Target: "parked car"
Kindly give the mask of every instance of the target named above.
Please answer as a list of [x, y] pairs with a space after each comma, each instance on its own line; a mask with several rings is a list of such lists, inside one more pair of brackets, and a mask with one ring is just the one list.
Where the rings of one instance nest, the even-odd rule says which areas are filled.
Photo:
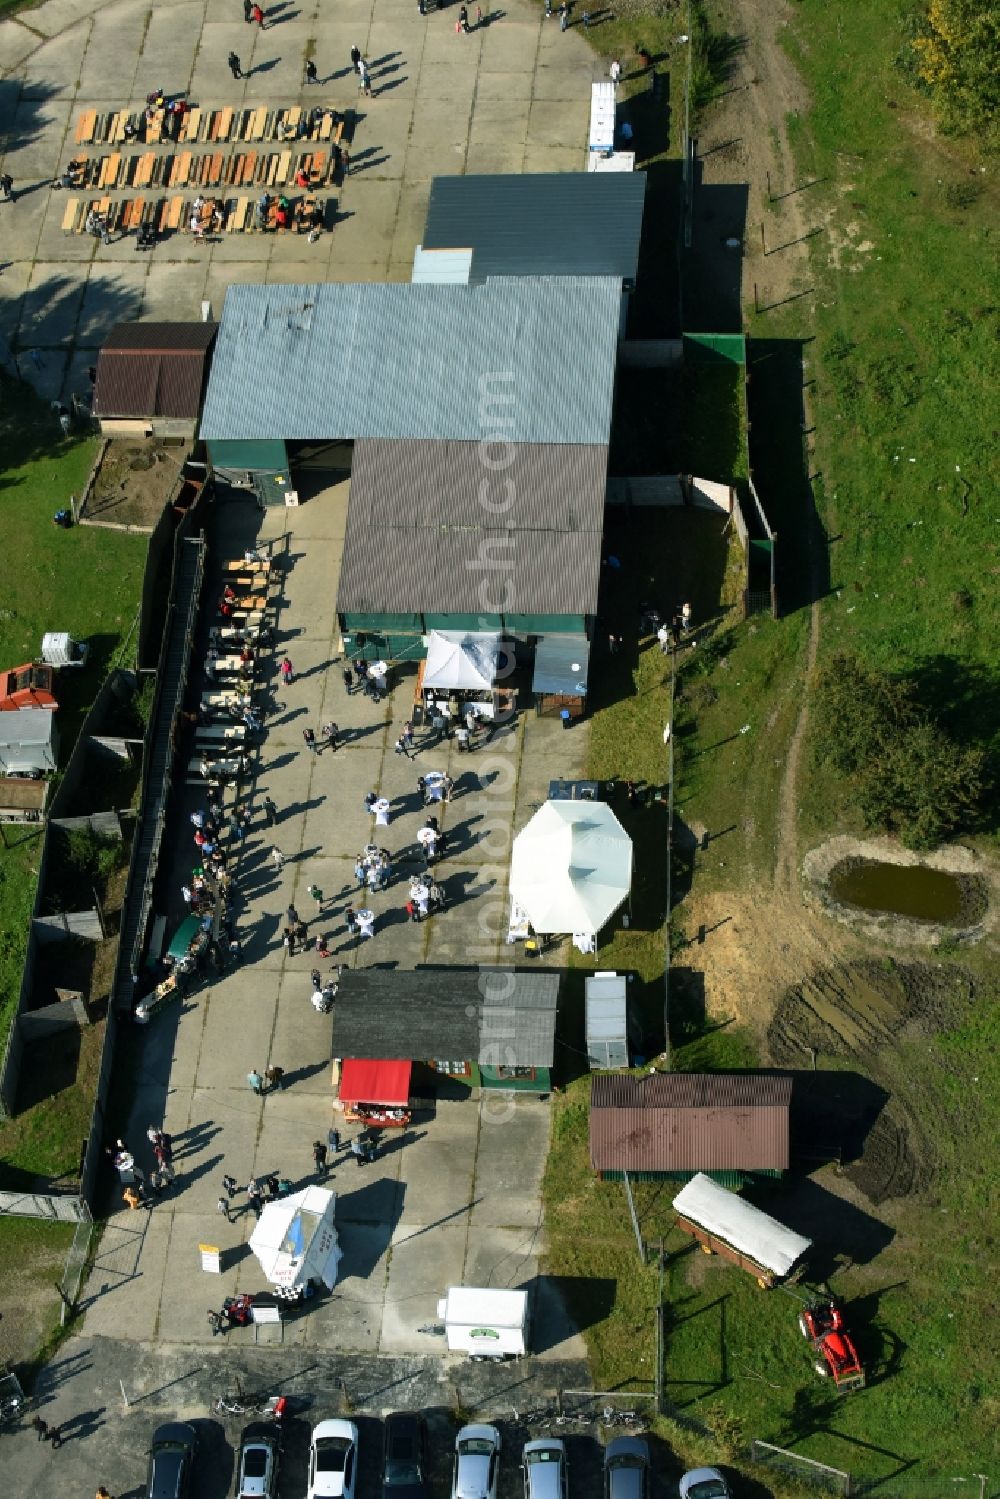
[[422, 1416], [414, 1412], [400, 1412], [387, 1415], [384, 1428], [383, 1463], [383, 1499], [426, 1499], [426, 1428]]
[[649, 1499], [650, 1463], [649, 1449], [645, 1439], [624, 1436], [615, 1439], [606, 1446], [604, 1457], [604, 1499]]
[[357, 1466], [358, 1430], [354, 1423], [343, 1419], [332, 1419], [319, 1423], [313, 1430], [309, 1455], [307, 1499], [353, 1499], [355, 1489]]
[[185, 1499], [190, 1492], [191, 1476], [197, 1444], [197, 1436], [193, 1427], [186, 1423], [172, 1422], [160, 1426], [154, 1431], [150, 1450], [147, 1483], [148, 1499]]
[[462, 1428], [457, 1435], [451, 1499], [496, 1499], [501, 1441], [499, 1432], [494, 1425], [472, 1424]]
[[527, 1442], [523, 1448], [522, 1459], [525, 1499], [568, 1499], [568, 1468], [564, 1441], [558, 1438], [544, 1438]]
[[680, 1499], [731, 1499], [731, 1491], [725, 1478], [718, 1470], [708, 1467], [701, 1467], [684, 1474], [679, 1483]]
[[236, 1472], [235, 1499], [276, 1499], [280, 1448], [280, 1431], [271, 1423], [259, 1422], [248, 1425], [242, 1432]]

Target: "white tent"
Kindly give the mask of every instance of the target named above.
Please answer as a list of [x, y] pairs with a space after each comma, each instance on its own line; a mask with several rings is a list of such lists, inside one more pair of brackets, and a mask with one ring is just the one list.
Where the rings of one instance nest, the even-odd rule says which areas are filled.
[[546, 802], [517, 837], [513, 847], [510, 881], [511, 901], [525, 913], [536, 933], [570, 933], [594, 937], [625, 901], [631, 886], [632, 842], [608, 805], [602, 802], [559, 800]]
[[501, 649], [500, 637], [491, 633], [447, 632], [430, 631], [423, 681], [423, 688], [447, 691], [455, 689], [470, 690], [489, 690], [494, 686]]
[[300, 1286], [317, 1277], [331, 1290], [336, 1283], [341, 1255], [335, 1224], [335, 1194], [317, 1186], [309, 1186], [305, 1190], [270, 1203], [264, 1208], [250, 1239], [250, 1248], [258, 1259], [268, 1281], [275, 1286], [285, 1288]]

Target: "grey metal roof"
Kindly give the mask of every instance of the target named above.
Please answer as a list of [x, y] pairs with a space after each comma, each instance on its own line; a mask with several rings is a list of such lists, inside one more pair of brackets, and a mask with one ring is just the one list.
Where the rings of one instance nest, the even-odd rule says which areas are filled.
[[233, 285], [227, 290], [200, 430], [205, 440], [427, 438], [524, 443], [607, 443], [610, 431], [619, 324], [620, 282], [613, 277], [495, 278], [480, 286], [382, 284]]
[[490, 276], [615, 276], [634, 283], [637, 272], [646, 181], [645, 172], [613, 174], [576, 173], [437, 177], [432, 184], [422, 244], [423, 251], [464, 248], [473, 249], [472, 277], [475, 282]]
[[409, 527], [444, 526], [522, 530], [561, 531], [602, 530], [609, 454], [604, 444], [521, 444], [509, 449], [502, 443], [485, 449], [480, 442], [360, 440], [355, 444], [351, 470], [350, 506], [352, 519], [370, 524]]
[[601, 558], [601, 532], [510, 532], [463, 530], [352, 527], [349, 520], [337, 594], [338, 611], [375, 612], [595, 614], [597, 607]]
[[476, 1061], [489, 1066], [552, 1066], [559, 976], [551, 971], [525, 972], [423, 968], [415, 970], [350, 970], [341, 975], [333, 1013], [333, 1050], [338, 1057], [378, 1060], [429, 1060], [441, 1057]]
[[[608, 450], [602, 445], [521, 445], [484, 452], [481, 443], [362, 439], [355, 443], [347, 526], [336, 604], [341, 612], [481, 612], [496, 600], [491, 612], [544, 613], [596, 613]], [[502, 468], [485, 466], [500, 459]]]

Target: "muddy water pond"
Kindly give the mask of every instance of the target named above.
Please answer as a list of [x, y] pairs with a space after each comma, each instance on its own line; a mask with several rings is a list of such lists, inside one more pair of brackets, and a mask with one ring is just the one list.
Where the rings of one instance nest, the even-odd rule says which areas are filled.
[[967, 927], [979, 921], [987, 910], [988, 896], [983, 881], [975, 877], [920, 865], [906, 865], [855, 857], [841, 860], [829, 873], [828, 889], [834, 899], [844, 904], [870, 911], [897, 915], [913, 920], [958, 927]]

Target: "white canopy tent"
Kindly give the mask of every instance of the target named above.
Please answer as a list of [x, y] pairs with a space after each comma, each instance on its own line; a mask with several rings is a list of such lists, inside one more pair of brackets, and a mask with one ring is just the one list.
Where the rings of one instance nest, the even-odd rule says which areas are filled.
[[310, 1186], [302, 1191], [271, 1203], [265, 1206], [248, 1243], [270, 1284], [286, 1289], [305, 1285], [311, 1279], [320, 1279], [330, 1290], [336, 1285], [341, 1254], [335, 1224], [335, 1194], [317, 1186]]
[[422, 685], [425, 690], [447, 691], [456, 690], [490, 691], [495, 683], [502, 647], [500, 637], [491, 633], [430, 631]]
[[544, 804], [514, 841], [510, 879], [510, 894], [513, 905], [512, 930], [522, 912], [538, 934], [568, 933], [587, 941], [587, 950], [591, 950], [597, 934], [629, 896], [632, 870], [632, 842], [607, 803], [555, 799]]

